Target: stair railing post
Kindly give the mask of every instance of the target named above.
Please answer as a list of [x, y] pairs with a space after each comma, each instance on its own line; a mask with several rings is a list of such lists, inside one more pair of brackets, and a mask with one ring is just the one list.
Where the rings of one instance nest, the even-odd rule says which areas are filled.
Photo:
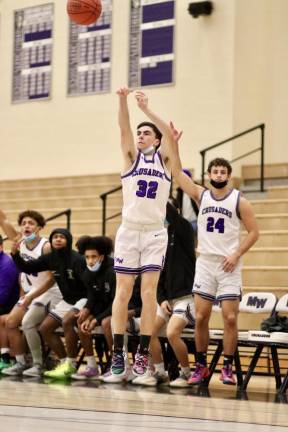
[[265, 124], [262, 124], [261, 127], [261, 153], [260, 158], [261, 156], [260, 174], [260, 188], [261, 192], [264, 192], [264, 154], [265, 136]]

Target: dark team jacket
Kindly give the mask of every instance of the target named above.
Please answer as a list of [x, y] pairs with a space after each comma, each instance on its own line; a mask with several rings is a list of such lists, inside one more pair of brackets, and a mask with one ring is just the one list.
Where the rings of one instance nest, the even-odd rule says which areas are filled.
[[168, 243], [164, 267], [163, 271], [161, 273], [157, 289], [157, 299], [159, 305], [165, 300], [171, 300], [191, 294], [195, 273], [195, 264], [196, 260], [193, 229], [190, 223], [179, 214], [174, 206], [167, 202], [166, 213], [166, 218], [169, 224], [168, 227]]
[[87, 289], [87, 302], [84, 307], [89, 309], [90, 313], [96, 318], [98, 323], [101, 324], [101, 321], [106, 317], [112, 315], [112, 305], [115, 294], [116, 284], [116, 277], [114, 269], [114, 260], [110, 257], [106, 257], [103, 261], [100, 268], [97, 272], [92, 272], [87, 267], [82, 276], [83, 282]]
[[[183, 197], [183, 191], [181, 188], [177, 188], [176, 193], [176, 199], [177, 205], [180, 210], [180, 214], [182, 215]], [[199, 209], [197, 204], [190, 196], [191, 205], [193, 208], [196, 215], [197, 217], [199, 213]]]
[[82, 276], [86, 268], [86, 261], [84, 257], [72, 249], [72, 237], [69, 231], [61, 228], [53, 230], [50, 236], [50, 244], [53, 234], [57, 232], [66, 236], [68, 246], [60, 250], [52, 249], [50, 253], [42, 255], [37, 259], [25, 262], [18, 252], [12, 255], [12, 257], [20, 271], [29, 274], [45, 271], [51, 271], [63, 297], [63, 300], [72, 305], [82, 298], [87, 298], [87, 291], [83, 281]]

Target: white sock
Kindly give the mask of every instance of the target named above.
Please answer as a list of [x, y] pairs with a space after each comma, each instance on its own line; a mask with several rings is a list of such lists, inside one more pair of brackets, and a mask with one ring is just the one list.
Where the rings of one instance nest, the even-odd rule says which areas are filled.
[[8, 348], [1, 348], [0, 352], [2, 356], [2, 354], [9, 354], [10, 353], [10, 349]]
[[17, 363], [22, 363], [20, 364], [25, 365], [26, 363], [24, 354], [20, 355], [16, 355], [16, 357], [15, 355]]
[[164, 362], [160, 362], [162, 363], [154, 364], [155, 370], [155, 371], [160, 373], [165, 374], [165, 371]]
[[92, 368], [97, 368], [97, 365], [96, 360], [94, 356], [86, 356], [85, 359], [87, 363], [87, 367], [88, 366]]
[[191, 372], [190, 367], [182, 367], [181, 365], [181, 372], [188, 378], [190, 376]]

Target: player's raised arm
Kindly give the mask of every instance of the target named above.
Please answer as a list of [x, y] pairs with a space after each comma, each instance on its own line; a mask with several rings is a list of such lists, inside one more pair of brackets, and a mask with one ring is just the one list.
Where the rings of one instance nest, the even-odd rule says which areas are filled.
[[204, 189], [203, 187], [196, 184], [194, 182], [191, 178], [186, 175], [183, 171], [182, 165], [179, 153], [179, 141], [183, 133], [177, 130], [172, 122], [170, 122], [170, 127], [172, 135], [170, 140], [167, 141], [168, 147], [168, 152], [171, 163], [172, 174], [174, 179], [180, 188], [196, 201], [198, 203], [199, 203], [201, 195]]
[[168, 123], [167, 123], [151, 110], [148, 104], [148, 98], [146, 94], [142, 91], [136, 91], [135, 96], [138, 106], [156, 126], [162, 134], [161, 145], [160, 150], [162, 158], [166, 163], [169, 158], [167, 141], [172, 138], [171, 130]]
[[1, 210], [0, 211], [0, 225], [2, 228], [7, 237], [11, 240], [15, 239], [19, 234], [8, 219], [5, 213]]
[[126, 87], [122, 87], [117, 90], [117, 94], [119, 98], [119, 104], [118, 121], [120, 129], [121, 137], [121, 145], [122, 151], [124, 158], [124, 172], [134, 163], [136, 157], [136, 153], [133, 135], [130, 123], [130, 119], [129, 114], [127, 98], [132, 91]]

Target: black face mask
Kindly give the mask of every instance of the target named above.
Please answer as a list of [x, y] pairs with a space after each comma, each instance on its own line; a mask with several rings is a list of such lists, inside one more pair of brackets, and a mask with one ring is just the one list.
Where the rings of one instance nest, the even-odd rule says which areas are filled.
[[217, 182], [211, 179], [210, 180], [210, 184], [217, 189], [221, 189], [225, 187], [226, 185], [227, 187], [228, 181], [228, 180], [221, 182]]

